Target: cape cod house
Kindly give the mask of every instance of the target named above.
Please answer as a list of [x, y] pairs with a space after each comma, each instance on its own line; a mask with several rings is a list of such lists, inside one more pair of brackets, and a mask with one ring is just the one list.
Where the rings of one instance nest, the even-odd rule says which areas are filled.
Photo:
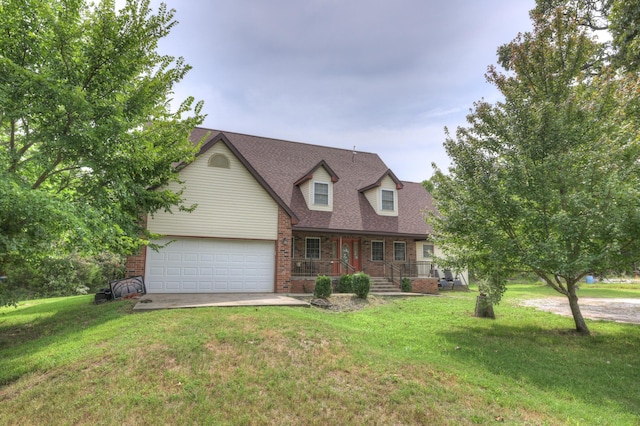
[[433, 208], [430, 194], [418, 183], [401, 181], [376, 154], [206, 129], [197, 127], [192, 134], [193, 142], [207, 136], [196, 160], [181, 169], [180, 175], [185, 187], [183, 195], [187, 205], [198, 204], [193, 212], [159, 212], [147, 218], [148, 230], [166, 236], [161, 242], [174, 241], [158, 251], [143, 248], [139, 254], [127, 259], [127, 276], [143, 275], [148, 293], [261, 292], [296, 293], [311, 290], [318, 274], [338, 277], [342, 274], [363, 271], [375, 279], [399, 285], [399, 277], [411, 277], [416, 292], [437, 292], [433, 261], [434, 246], [429, 240], [430, 229], [425, 220], [425, 214]]

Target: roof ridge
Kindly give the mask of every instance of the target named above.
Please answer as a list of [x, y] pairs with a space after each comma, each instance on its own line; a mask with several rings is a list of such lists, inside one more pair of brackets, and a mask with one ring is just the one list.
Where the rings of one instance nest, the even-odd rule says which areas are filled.
[[[279, 139], [274, 137], [262, 136], [245, 133], [236, 132], [232, 131], [228, 131], [210, 128], [200, 126], [196, 126], [195, 128], [207, 131], [216, 132], [226, 134], [234, 134], [240, 136], [244, 136], [253, 138], [273, 140], [274, 141], [295, 144], [300, 145], [313, 146], [319, 148], [346, 151], [352, 153], [354, 152], [354, 149], [342, 148], [323, 145], [316, 143], [303, 142], [295, 141], [284, 139]], [[380, 156], [376, 153], [367, 151], [355, 150], [356, 153], [361, 154], [365, 154], [374, 155], [380, 158]]]

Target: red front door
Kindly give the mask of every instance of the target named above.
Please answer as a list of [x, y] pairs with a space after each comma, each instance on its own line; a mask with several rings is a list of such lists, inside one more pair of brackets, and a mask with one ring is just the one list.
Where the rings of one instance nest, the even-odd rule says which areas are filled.
[[[354, 268], [356, 272], [361, 271], [361, 264], [360, 251], [361, 247], [359, 238], [337, 238], [333, 240], [333, 248], [334, 266], [333, 270], [335, 275], [355, 272], [351, 269]], [[349, 265], [353, 268], [350, 268], [346, 265]]]

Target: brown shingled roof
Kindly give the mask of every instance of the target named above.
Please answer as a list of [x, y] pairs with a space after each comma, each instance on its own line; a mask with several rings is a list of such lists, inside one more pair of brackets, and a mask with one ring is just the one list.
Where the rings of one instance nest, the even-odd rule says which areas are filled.
[[[198, 141], [210, 131], [210, 135], [203, 145], [201, 153], [221, 140], [233, 150], [270, 194], [287, 210], [294, 220], [293, 230], [305, 230], [424, 237], [432, 231], [424, 220], [426, 211], [433, 210], [431, 195], [418, 183], [400, 182], [384, 163], [377, 154], [335, 148], [201, 128], [195, 128], [191, 136], [191, 140]], [[334, 179], [333, 212], [313, 211], [308, 208], [300, 189], [297, 184], [321, 165], [325, 166]], [[359, 189], [377, 185], [387, 174], [398, 184], [398, 217], [381, 216], [376, 213]]]

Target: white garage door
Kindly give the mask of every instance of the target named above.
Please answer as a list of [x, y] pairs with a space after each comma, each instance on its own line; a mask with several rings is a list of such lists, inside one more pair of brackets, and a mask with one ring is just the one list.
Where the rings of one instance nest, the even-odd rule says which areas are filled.
[[[223, 293], [274, 292], [275, 256], [274, 241], [248, 241], [195, 238], [180, 238], [158, 251], [148, 249], [145, 272], [145, 280], [146, 288], [149, 293]], [[161, 244], [169, 240], [161, 240]]]

